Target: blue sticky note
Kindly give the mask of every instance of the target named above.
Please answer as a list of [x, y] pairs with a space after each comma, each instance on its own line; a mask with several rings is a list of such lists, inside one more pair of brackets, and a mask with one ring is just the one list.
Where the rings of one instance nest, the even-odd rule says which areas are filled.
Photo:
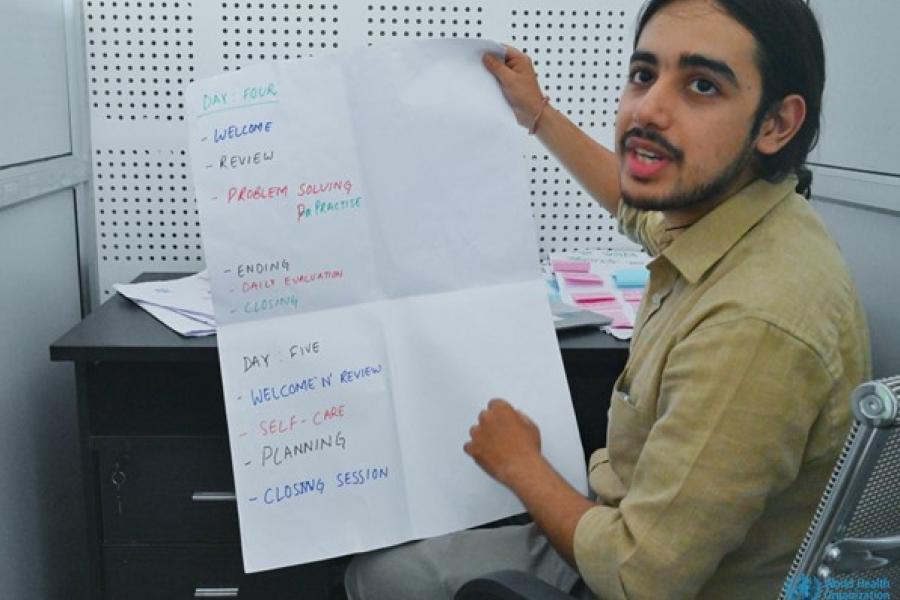
[[649, 271], [645, 268], [641, 267], [637, 268], [621, 269], [613, 273], [614, 280], [618, 288], [645, 288], [649, 280]]
[[547, 285], [548, 291], [548, 296], [551, 302], [560, 302], [560, 292], [558, 284], [555, 278], [551, 275], [545, 279]]

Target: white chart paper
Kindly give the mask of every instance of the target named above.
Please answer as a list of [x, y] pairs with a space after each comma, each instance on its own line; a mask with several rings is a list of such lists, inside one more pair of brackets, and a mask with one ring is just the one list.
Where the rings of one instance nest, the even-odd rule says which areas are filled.
[[481, 65], [481, 55], [503, 49], [486, 41], [445, 40], [355, 50], [311, 60], [266, 64], [196, 82], [189, 88], [191, 155], [216, 319], [245, 569], [251, 572], [324, 559], [459, 530], [519, 512], [523, 508], [508, 491], [485, 475], [462, 450], [470, 427], [490, 397], [504, 396], [541, 426], [545, 454], [564, 477], [586, 491], [583, 456], [541, 275], [516, 126], [496, 83]]

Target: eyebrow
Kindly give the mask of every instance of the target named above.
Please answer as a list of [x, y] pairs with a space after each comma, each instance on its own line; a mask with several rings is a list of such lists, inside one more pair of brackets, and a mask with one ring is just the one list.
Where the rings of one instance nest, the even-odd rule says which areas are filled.
[[633, 53], [630, 59], [630, 63], [638, 62], [642, 62], [650, 64], [654, 66], [658, 64], [658, 60], [655, 54], [647, 51], [642, 51], [638, 50]]
[[691, 68], [689, 67], [702, 68], [711, 71], [720, 75], [727, 79], [730, 83], [736, 87], [740, 87], [736, 74], [725, 62], [697, 54], [685, 54], [679, 58], [679, 68]]
[[[678, 64], [679, 68], [683, 69], [690, 68], [703, 68], [719, 75], [723, 77], [736, 87], [740, 87], [736, 74], [724, 61], [713, 59], [703, 55], [697, 54], [683, 54], [679, 59]], [[659, 60], [655, 54], [647, 51], [638, 50], [632, 53], [630, 63], [641, 62], [651, 65], [658, 66]]]

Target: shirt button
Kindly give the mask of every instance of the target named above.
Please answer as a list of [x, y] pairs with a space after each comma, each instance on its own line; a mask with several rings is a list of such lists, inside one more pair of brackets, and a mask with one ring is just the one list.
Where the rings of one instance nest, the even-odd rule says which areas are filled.
[[662, 295], [659, 293], [654, 293], [651, 298], [652, 306], [655, 308], [659, 308], [661, 304], [662, 300]]

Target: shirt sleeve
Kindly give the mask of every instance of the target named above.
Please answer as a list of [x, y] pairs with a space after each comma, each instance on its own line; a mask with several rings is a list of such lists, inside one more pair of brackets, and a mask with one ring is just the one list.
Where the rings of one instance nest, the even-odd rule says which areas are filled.
[[608, 506], [617, 506], [625, 495], [627, 491], [619, 478], [610, 466], [607, 448], [602, 448], [593, 452], [589, 460], [588, 470], [591, 487], [595, 494], [598, 502]]
[[[592, 591], [605, 600], [652, 598], [656, 600], [694, 598], [725, 555], [738, 547], [763, 511], [767, 500], [793, 483], [800, 469], [810, 429], [825, 406], [833, 381], [815, 352], [792, 335], [764, 321], [751, 317], [701, 327], [671, 349], [661, 380], [655, 414], [647, 415], [649, 431], [624, 498], [617, 507], [599, 505], [584, 513], [576, 528], [574, 553], [579, 571]], [[639, 398], [635, 410], [641, 411]]]
[[627, 205], [624, 201], [620, 200], [618, 205], [617, 220], [619, 232], [634, 242], [642, 246], [649, 255], [656, 256], [662, 251], [662, 239], [665, 232], [662, 213], [653, 211], [646, 211], [638, 210]]

